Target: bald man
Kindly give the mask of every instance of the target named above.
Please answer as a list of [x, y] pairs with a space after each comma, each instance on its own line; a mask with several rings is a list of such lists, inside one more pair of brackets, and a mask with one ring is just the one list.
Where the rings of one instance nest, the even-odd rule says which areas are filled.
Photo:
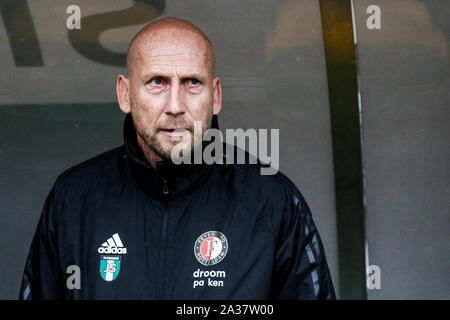
[[[131, 41], [127, 56], [127, 76], [118, 75], [116, 89], [120, 109], [126, 114], [124, 124], [124, 144], [75, 166], [59, 175], [45, 202], [26, 264], [19, 299], [336, 299], [321, 240], [305, 200], [293, 183], [281, 173], [265, 176], [260, 174], [261, 165], [218, 163], [176, 164], [171, 160], [175, 148], [188, 157], [211, 143], [202, 139], [209, 128], [217, 128], [217, 121], [212, 121], [222, 109], [222, 95], [220, 81], [215, 75], [214, 49], [205, 34], [190, 22], [175, 18], [164, 18], [148, 24]], [[202, 123], [200, 132], [195, 130], [195, 123]], [[230, 155], [222, 154], [224, 160]]]
[[[119, 75], [117, 82], [117, 94], [120, 107], [125, 114], [131, 113], [137, 136], [137, 142], [151, 166], [155, 168], [157, 161], [170, 158], [173, 146], [178, 143], [190, 143], [194, 149], [194, 121], [199, 121], [203, 124], [201, 135], [211, 127], [212, 117], [220, 112], [222, 105], [220, 79], [214, 76], [215, 60], [213, 47], [204, 33], [194, 25], [184, 20], [172, 18], [165, 18], [149, 24], [136, 35], [131, 42], [127, 57], [127, 70], [129, 78]], [[182, 135], [189, 135], [190, 139], [182, 139]]]

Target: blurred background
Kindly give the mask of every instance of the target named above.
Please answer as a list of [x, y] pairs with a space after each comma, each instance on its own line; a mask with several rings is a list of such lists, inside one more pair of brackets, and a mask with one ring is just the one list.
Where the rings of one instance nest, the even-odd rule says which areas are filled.
[[[357, 0], [353, 1], [279, 0], [182, 1], [78, 0], [1, 0], [0, 50], [0, 299], [16, 299], [28, 250], [47, 194], [59, 173], [71, 166], [121, 144], [124, 115], [116, 103], [115, 84], [117, 75], [125, 72], [125, 55], [129, 40], [147, 22], [164, 16], [176, 16], [193, 22], [205, 32], [215, 46], [217, 75], [222, 79], [223, 107], [218, 119], [220, 128], [280, 128], [280, 170], [294, 182], [307, 200], [320, 233], [338, 297], [342, 299], [450, 299], [450, 191], [449, 18], [450, 2], [445, 0]], [[373, 265], [380, 269], [377, 288], [366, 284]], [[76, 4], [80, 10], [80, 29], [70, 29], [78, 12], [66, 9]]]

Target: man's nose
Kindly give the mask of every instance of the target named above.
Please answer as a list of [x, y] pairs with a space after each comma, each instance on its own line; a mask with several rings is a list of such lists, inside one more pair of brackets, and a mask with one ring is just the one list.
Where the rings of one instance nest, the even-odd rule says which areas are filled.
[[182, 90], [180, 90], [180, 86], [176, 84], [175, 84], [171, 86], [167, 103], [165, 113], [173, 116], [177, 116], [183, 114], [185, 111], [185, 107], [182, 95]]

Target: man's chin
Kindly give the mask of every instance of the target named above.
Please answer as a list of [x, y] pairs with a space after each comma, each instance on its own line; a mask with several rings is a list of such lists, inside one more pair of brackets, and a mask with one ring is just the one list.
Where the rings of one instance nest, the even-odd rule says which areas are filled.
[[187, 143], [171, 141], [169, 142], [159, 144], [155, 151], [162, 159], [167, 160], [171, 160], [173, 156], [178, 157], [186, 156], [186, 153], [189, 154], [192, 152], [191, 148], [191, 144]]

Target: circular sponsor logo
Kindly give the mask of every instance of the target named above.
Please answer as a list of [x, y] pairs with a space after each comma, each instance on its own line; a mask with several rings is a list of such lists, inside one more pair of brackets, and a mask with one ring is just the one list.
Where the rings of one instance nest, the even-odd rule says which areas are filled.
[[216, 264], [223, 260], [227, 253], [228, 249], [228, 242], [224, 234], [218, 231], [208, 231], [199, 236], [195, 242], [194, 247], [194, 254], [198, 261], [203, 265], [208, 266]]

